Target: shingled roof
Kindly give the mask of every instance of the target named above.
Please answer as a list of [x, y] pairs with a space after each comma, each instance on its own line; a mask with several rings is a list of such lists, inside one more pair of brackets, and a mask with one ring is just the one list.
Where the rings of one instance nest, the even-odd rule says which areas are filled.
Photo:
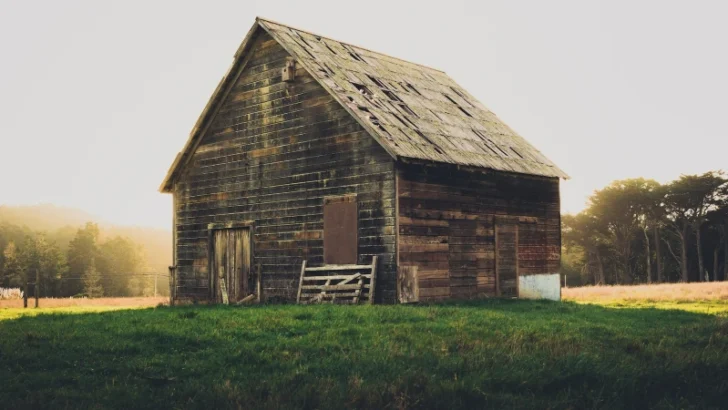
[[341, 42], [257, 17], [256, 22], [239, 48], [232, 66], [216, 90], [193, 130], [185, 148], [176, 159], [161, 187], [161, 191], [168, 191], [175, 174], [194, 151], [204, 131], [204, 123], [210, 120], [216, 104], [221, 104], [227, 89], [235, 79], [236, 68], [241, 68], [248, 47], [258, 28], [265, 30], [304, 68], [354, 116], [365, 129], [396, 159], [414, 159], [550, 177], [569, 178], [566, 174], [442, 71]]

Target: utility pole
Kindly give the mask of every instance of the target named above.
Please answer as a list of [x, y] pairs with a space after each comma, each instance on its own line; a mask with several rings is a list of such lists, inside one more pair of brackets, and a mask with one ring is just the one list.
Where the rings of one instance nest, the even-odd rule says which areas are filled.
[[157, 278], [158, 274], [156, 271], [154, 274], [154, 297], [157, 297]]

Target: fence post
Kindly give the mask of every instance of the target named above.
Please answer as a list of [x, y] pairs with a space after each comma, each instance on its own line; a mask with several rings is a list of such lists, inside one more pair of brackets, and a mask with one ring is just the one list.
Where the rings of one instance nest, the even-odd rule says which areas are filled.
[[28, 289], [28, 285], [27, 276], [24, 285], [23, 294], [24, 306], [22, 307], [27, 308], [28, 304], [28, 295], [27, 293]]
[[170, 294], [170, 306], [174, 306], [176, 294], [176, 266], [170, 266], [169, 268]]
[[257, 298], [257, 302], [260, 303], [264, 300], [263, 298], [262, 291], [263, 287], [262, 282], [262, 270], [261, 265], [259, 262], [256, 266], [257, 280], [256, 288]]
[[34, 288], [35, 298], [35, 308], [39, 308], [39, 300], [40, 282], [40, 278], [39, 271], [40, 270], [36, 269], [36, 275]]

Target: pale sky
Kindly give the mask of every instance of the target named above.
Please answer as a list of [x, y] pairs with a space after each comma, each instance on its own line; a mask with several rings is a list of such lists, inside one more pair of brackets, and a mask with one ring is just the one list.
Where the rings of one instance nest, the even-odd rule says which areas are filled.
[[683, 173], [699, 173], [728, 166], [728, 1], [442, 1], [240, 1], [0, 1], [0, 204], [50, 203], [79, 208], [117, 224], [171, 227], [171, 197], [156, 190], [211, 94], [232, 61], [233, 54], [257, 15], [350, 43], [444, 70], [513, 128], [573, 177], [561, 185], [564, 212], [582, 210], [588, 195], [615, 179], [643, 176], [667, 182]]

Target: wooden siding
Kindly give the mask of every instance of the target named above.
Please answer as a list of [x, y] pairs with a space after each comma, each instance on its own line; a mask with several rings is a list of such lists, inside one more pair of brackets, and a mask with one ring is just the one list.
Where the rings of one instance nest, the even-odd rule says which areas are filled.
[[511, 249], [518, 257], [518, 271], [520, 275], [558, 272], [560, 265], [560, 208], [558, 179], [475, 170], [469, 171], [446, 165], [401, 164], [397, 172], [398, 226], [399, 240], [398, 253], [399, 269], [416, 267], [420, 301], [497, 295], [496, 270], [496, 249], [495, 228], [497, 224], [510, 225], [512, 233], [519, 232], [513, 239], [518, 238], [518, 249]]
[[380, 260], [376, 292], [378, 300], [393, 302], [395, 298], [394, 164], [391, 158], [351, 115], [303, 69], [298, 69], [294, 83], [281, 82], [281, 71], [289, 54], [267, 34], [259, 30], [246, 65], [201, 141], [200, 145], [174, 185], [175, 206], [176, 262], [179, 279], [179, 297], [206, 299], [210, 293], [208, 265], [208, 224], [247, 221], [254, 221], [253, 273], [262, 272], [263, 297], [295, 300], [302, 259], [312, 266], [323, 263], [323, 201], [328, 196], [356, 194], [358, 209], [358, 263], [369, 264], [373, 255], [378, 255]]

